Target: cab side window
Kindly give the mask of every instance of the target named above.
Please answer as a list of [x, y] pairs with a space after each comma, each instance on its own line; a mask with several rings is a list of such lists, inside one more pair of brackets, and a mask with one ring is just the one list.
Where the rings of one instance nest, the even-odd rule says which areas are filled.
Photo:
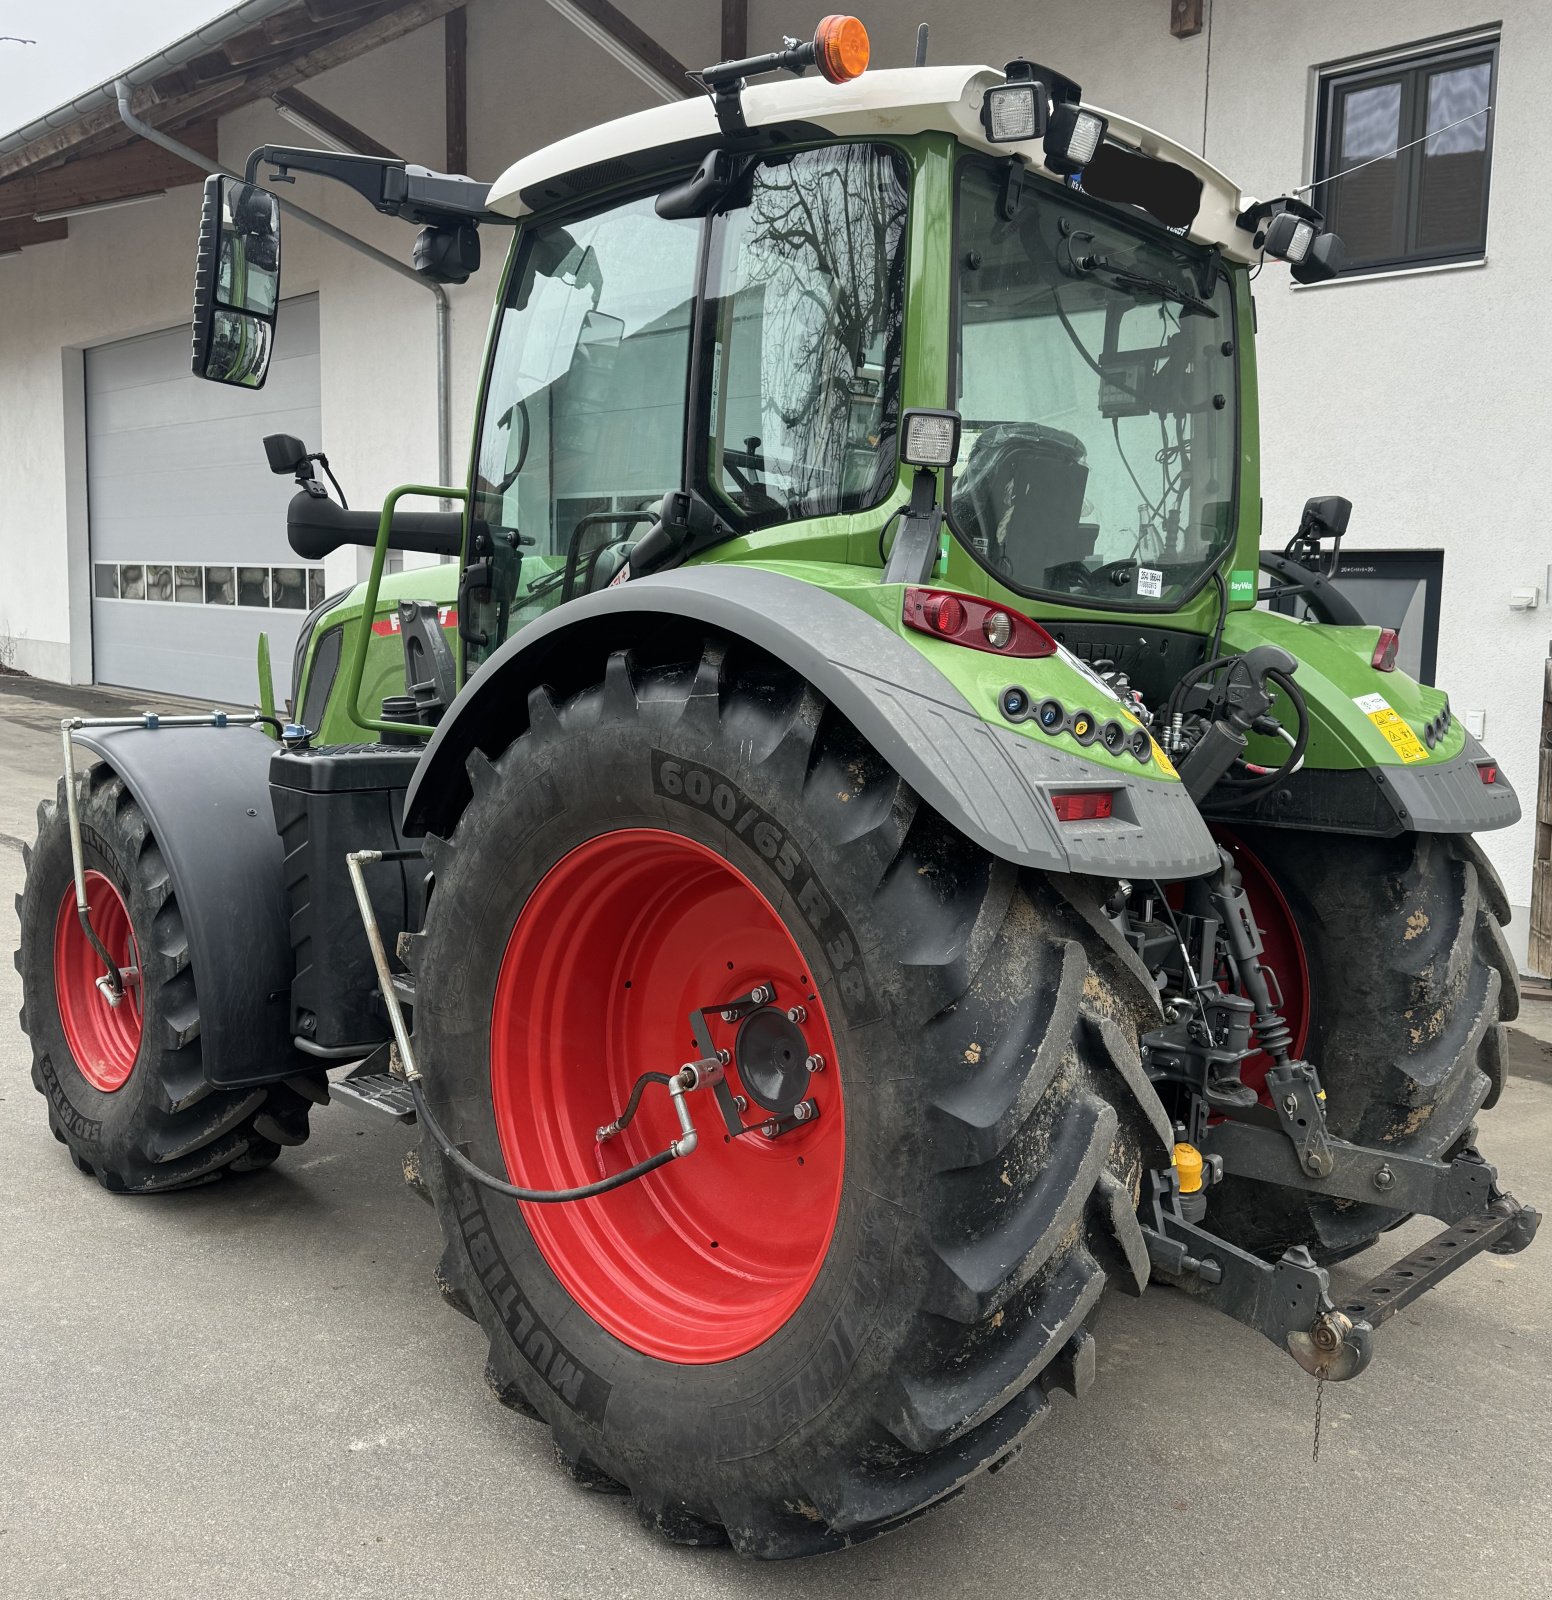
[[707, 292], [709, 431], [705, 476], [713, 496], [747, 526], [862, 510], [880, 501], [895, 480], [895, 436], [902, 338], [907, 175], [901, 158], [885, 148], [857, 143], [769, 158], [754, 166], [740, 194], [713, 219]]

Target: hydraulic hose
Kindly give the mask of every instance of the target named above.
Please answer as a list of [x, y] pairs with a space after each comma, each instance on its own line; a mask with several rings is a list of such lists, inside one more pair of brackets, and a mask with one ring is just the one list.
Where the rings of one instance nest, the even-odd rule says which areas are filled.
[[443, 1154], [466, 1176], [484, 1188], [520, 1201], [541, 1204], [559, 1203], [582, 1200], [606, 1194], [640, 1178], [678, 1158], [680, 1150], [672, 1146], [620, 1172], [592, 1183], [562, 1190], [538, 1190], [515, 1185], [484, 1171], [455, 1146], [431, 1112], [426, 1102], [421, 1080], [417, 1078], [410, 1085], [417, 1118]]

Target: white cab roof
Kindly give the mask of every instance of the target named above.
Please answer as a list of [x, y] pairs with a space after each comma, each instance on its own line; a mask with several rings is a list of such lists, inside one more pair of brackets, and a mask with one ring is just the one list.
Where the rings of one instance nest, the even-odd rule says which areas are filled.
[[[952, 134], [969, 147], [1000, 155], [1022, 154], [1036, 170], [1046, 174], [1040, 143], [994, 144], [986, 139], [979, 114], [986, 89], [1005, 80], [1002, 72], [982, 65], [873, 70], [842, 86], [815, 75], [747, 85], [742, 95], [743, 116], [751, 128], [783, 123], [808, 123], [840, 137], [901, 136], [936, 130]], [[565, 175], [640, 152], [716, 138], [718, 128], [710, 97], [697, 96], [610, 121], [547, 146], [515, 162], [491, 187], [487, 205], [497, 212], [518, 218], [532, 209], [521, 196]], [[1236, 217], [1253, 203], [1224, 174], [1191, 151], [1151, 129], [1097, 107], [1091, 107], [1109, 119], [1109, 138], [1182, 166], [1203, 180], [1202, 201], [1188, 236], [1200, 243], [1218, 243], [1227, 257], [1244, 263], [1259, 259], [1248, 232], [1237, 226]]]

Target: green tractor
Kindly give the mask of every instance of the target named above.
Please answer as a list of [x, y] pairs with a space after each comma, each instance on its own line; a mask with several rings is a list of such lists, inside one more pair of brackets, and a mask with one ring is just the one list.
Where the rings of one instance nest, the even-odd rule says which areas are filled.
[[[1035, 63], [867, 72], [862, 24], [832, 16], [812, 40], [700, 74], [705, 96], [626, 117], [527, 155], [492, 185], [379, 159], [267, 146], [207, 190], [196, 296], [195, 371], [255, 388], [264, 381], [279, 289], [279, 213], [259, 174], [327, 176], [420, 227], [415, 264], [443, 282], [467, 278], [492, 230], [513, 226], [489, 341], [468, 485], [400, 488], [379, 512], [348, 512], [318, 480], [304, 442], [270, 438], [271, 465], [298, 478], [289, 538], [310, 561], [346, 544], [373, 548], [369, 581], [315, 609], [298, 645], [285, 726], [234, 716], [65, 726], [65, 779], [29, 853], [19, 952], [36, 1085], [75, 1164], [118, 1193], [177, 1189], [268, 1165], [333, 1095], [418, 1123], [407, 1174], [435, 1205], [444, 1238], [441, 1291], [489, 1337], [487, 1381], [503, 1402], [550, 1427], [561, 1467], [586, 1487], [621, 1493], [665, 1537], [774, 1557], [826, 1552], [901, 1524], [1011, 1457], [1064, 1390], [1081, 1397], [1096, 1373], [1095, 1317], [1107, 1292], [1170, 1283], [1262, 1333], [1321, 1381], [1355, 1377], [1387, 1317], [1477, 1254], [1525, 1247], [1538, 1224], [1476, 1152], [1476, 1116], [1498, 1098], [1517, 990], [1503, 890], [1472, 836], [1518, 818], [1516, 793], [1440, 692], [1397, 671], [1395, 635], [1364, 622], [1331, 583], [1347, 502], [1314, 498], [1285, 554], [1262, 556], [1253, 277], [1267, 261], [1309, 282], [1337, 270], [1341, 244], [1295, 196], [1255, 202], [1191, 151], [1083, 100], [1077, 83]], [[1332, 1300], [1328, 1267], [1414, 1214], [1446, 1231], [1346, 1300]], [[385, 577], [393, 549], [447, 559]]]

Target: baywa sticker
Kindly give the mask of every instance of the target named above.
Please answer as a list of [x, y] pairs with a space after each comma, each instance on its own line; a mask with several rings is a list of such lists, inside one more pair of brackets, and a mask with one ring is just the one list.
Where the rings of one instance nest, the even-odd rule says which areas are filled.
[[821, 943], [835, 973], [849, 1026], [857, 1027], [877, 1019], [878, 1011], [864, 972], [859, 946], [843, 915], [821, 890], [804, 854], [781, 825], [724, 775], [699, 763], [685, 761], [658, 750], [651, 751], [652, 783], [656, 793], [711, 815], [747, 841], [769, 863], [789, 889], [807, 924]]
[[1162, 597], [1163, 575], [1161, 570], [1139, 566], [1137, 570], [1136, 585], [1136, 592], [1140, 597], [1157, 598]]
[[1256, 572], [1246, 569], [1235, 569], [1230, 572], [1229, 591], [1231, 601], [1240, 602], [1253, 602], [1256, 597]]
[[1406, 764], [1428, 760], [1428, 753], [1421, 740], [1401, 716], [1389, 704], [1381, 694], [1372, 693], [1354, 698], [1354, 704], [1363, 711]]

